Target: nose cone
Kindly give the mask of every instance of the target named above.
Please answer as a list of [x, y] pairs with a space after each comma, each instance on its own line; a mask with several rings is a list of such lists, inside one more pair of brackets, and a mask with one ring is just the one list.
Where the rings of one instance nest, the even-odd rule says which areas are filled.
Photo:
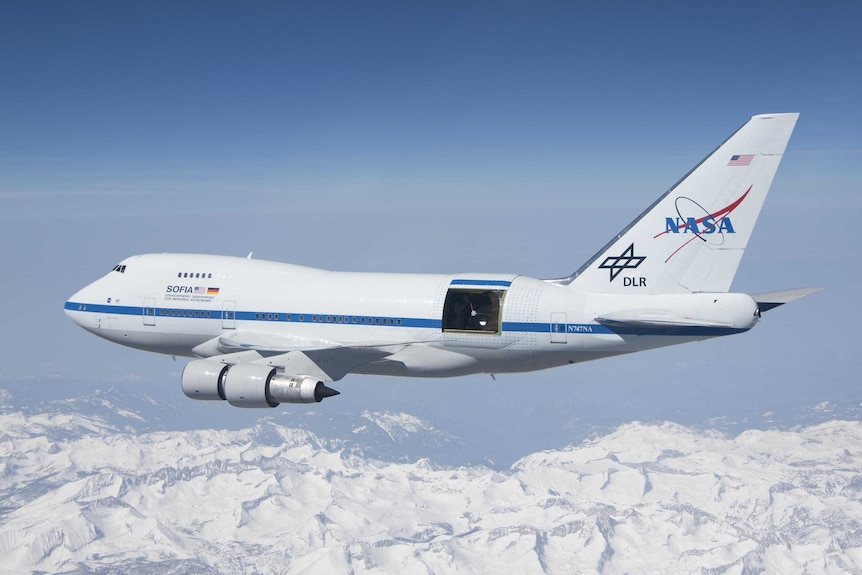
[[89, 330], [92, 330], [96, 321], [96, 315], [98, 300], [94, 291], [94, 284], [91, 284], [72, 295], [64, 304], [64, 311], [67, 317], [79, 326]]
[[67, 317], [78, 325], [81, 325], [81, 317], [86, 306], [81, 297], [83, 290], [80, 290], [73, 295], [64, 303], [64, 311]]
[[64, 312], [67, 317], [73, 321], [76, 321], [76, 317], [73, 311], [77, 309], [74, 303], [73, 304], [74, 296], [64, 303]]

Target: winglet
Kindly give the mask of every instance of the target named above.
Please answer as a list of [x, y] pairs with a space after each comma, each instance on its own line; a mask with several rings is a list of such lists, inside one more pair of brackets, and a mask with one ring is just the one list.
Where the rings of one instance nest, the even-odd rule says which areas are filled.
[[824, 288], [815, 287], [811, 288], [801, 288], [771, 292], [752, 295], [758, 304], [761, 313], [791, 302], [811, 294], [822, 290]]

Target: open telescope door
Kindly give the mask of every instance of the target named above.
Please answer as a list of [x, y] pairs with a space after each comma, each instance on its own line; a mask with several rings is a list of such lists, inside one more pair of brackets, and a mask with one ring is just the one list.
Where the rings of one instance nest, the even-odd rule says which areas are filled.
[[491, 334], [499, 335], [501, 331], [501, 315], [503, 307], [503, 301], [506, 290], [451, 287], [448, 291], [444, 302], [442, 322], [442, 328], [444, 332], [453, 332]]

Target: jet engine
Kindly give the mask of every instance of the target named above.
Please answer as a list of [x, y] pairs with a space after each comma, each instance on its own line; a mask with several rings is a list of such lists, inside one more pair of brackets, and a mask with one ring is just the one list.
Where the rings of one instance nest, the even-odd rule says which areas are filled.
[[182, 375], [182, 386], [184, 394], [189, 398], [204, 400], [225, 400], [235, 407], [275, 407], [281, 403], [307, 403], [318, 402], [327, 397], [338, 395], [339, 392], [326, 386], [323, 382], [307, 376], [281, 374], [272, 366], [251, 363], [230, 365], [210, 360], [195, 360], [188, 363]]

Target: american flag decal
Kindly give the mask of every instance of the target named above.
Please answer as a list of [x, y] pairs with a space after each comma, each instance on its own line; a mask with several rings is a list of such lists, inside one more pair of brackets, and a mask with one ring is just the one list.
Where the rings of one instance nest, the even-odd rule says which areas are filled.
[[754, 157], [754, 154], [749, 154], [745, 155], [733, 155], [730, 160], [727, 164], [727, 166], [749, 166]]
[[194, 294], [206, 294], [206, 288], [202, 287], [195, 287], [193, 291]]

